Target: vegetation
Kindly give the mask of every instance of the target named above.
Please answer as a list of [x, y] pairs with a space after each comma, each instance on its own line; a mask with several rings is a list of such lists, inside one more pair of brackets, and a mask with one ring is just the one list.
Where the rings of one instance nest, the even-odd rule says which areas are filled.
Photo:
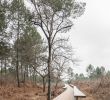
[[[58, 92], [59, 86], [58, 84], [63, 81], [67, 81], [69, 83], [76, 82], [80, 83], [77, 85], [83, 86], [82, 83], [86, 84], [87, 88], [93, 88], [88, 90], [91, 93], [102, 94], [104, 93], [107, 94], [107, 89], [109, 92], [110, 75], [110, 71], [105, 70], [104, 66], [93, 66], [92, 64], [88, 65], [86, 70], [87, 76], [82, 73], [78, 74], [73, 73], [74, 70], [68, 65], [74, 64], [75, 60], [72, 48], [69, 44], [68, 39], [69, 38], [65, 38], [67, 31], [69, 31], [74, 24], [72, 20], [76, 18], [81, 16], [84, 12], [85, 8], [85, 3], [79, 2], [72, 0], [28, 0], [32, 8], [31, 10], [28, 5], [29, 4], [25, 4], [26, 0], [0, 0], [0, 96], [0, 100], [5, 100], [1, 96], [7, 97], [13, 97], [12, 93], [13, 94], [19, 94], [20, 92], [25, 93], [26, 91], [30, 93], [28, 94], [34, 93], [36, 95], [43, 92], [45, 95], [42, 100], [45, 100], [48, 94], [47, 100], [51, 100], [53, 95], [55, 91]], [[29, 100], [26, 94], [22, 94], [27, 98], [20, 98], [20, 100], [25, 100], [25, 99]], [[10, 98], [10, 100], [19, 100], [19, 96], [15, 98]], [[91, 83], [94, 87], [89, 87]], [[102, 96], [103, 100], [107, 97]], [[99, 92], [103, 90], [103, 93]], [[94, 97], [98, 97], [94, 94]], [[62, 92], [60, 91], [57, 95]], [[62, 35], [63, 32], [64, 38]]]
[[75, 18], [81, 16], [83, 14], [84, 10], [84, 8], [85, 4], [83, 3], [78, 3], [73, 0], [44, 0], [46, 1], [40, 0], [30, 0], [30, 3], [34, 4], [33, 5], [34, 11], [34, 15], [30, 17], [30, 20], [32, 20], [36, 26], [40, 27], [40, 28], [45, 36], [46, 38], [46, 39], [48, 46], [48, 56], [47, 61], [48, 77], [48, 100], [51, 100], [51, 82], [52, 66], [52, 49], [56, 38], [59, 33], [67, 32], [73, 25], [72, 20], [69, 18], [72, 16]]
[[[26, 83], [30, 82], [35, 85], [39, 83], [43, 85], [43, 92], [45, 92], [47, 88], [47, 82], [48, 84], [48, 100], [52, 99], [51, 98], [51, 92], [53, 91], [50, 84], [55, 83], [55, 84], [56, 89], [58, 87], [58, 83], [62, 81], [63, 79], [62, 77], [66, 72], [68, 76], [68, 71], [73, 68], [70, 68], [69, 64], [75, 62], [75, 60], [73, 56], [73, 52], [71, 47], [68, 43], [68, 39], [64, 38], [59, 35], [61, 33], [65, 33], [69, 30], [70, 30], [73, 25], [71, 18], [75, 18], [79, 17], [83, 14], [85, 7], [85, 3], [77, 2], [73, 0], [40, 0], [30, 0], [28, 1], [31, 5], [33, 8], [30, 10], [28, 7], [27, 3], [25, 3], [25, 0], [10, 0], [12, 1], [4, 0], [0, 0], [0, 82], [2, 87], [5, 84], [12, 84], [12, 82], [14, 86], [16, 83], [19, 88], [23, 85], [25, 86]], [[69, 74], [70, 78], [72, 74], [72, 71], [70, 76]], [[40, 26], [40, 30], [39, 32], [39, 28]], [[44, 36], [42, 34], [43, 32]]]
[[105, 67], [103, 66], [98, 67], [100, 66], [94, 66], [91, 64], [87, 66], [86, 71], [87, 75], [83, 74], [84, 73], [76, 74], [78, 73], [74, 74], [74, 81], [70, 82], [72, 83], [79, 87], [87, 96], [85, 99], [86, 100], [109, 100], [110, 94], [110, 86], [109, 88], [110, 84], [110, 71], [105, 70]]
[[107, 71], [106, 72], [105, 67], [101, 66], [102, 67], [94, 67], [94, 66], [90, 64], [90, 65], [87, 66], [86, 71], [87, 75], [82, 74], [84, 73], [77, 74], [79, 73], [74, 74], [75, 81], [76, 80], [95, 80], [100, 79], [100, 78], [105, 76], [109, 76], [109, 71]]

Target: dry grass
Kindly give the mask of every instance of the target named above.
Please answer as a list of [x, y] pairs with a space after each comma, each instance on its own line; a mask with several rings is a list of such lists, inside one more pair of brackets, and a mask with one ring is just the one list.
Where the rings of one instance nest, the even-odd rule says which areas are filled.
[[[21, 88], [16, 87], [16, 85], [12, 84], [4, 85], [0, 86], [0, 100], [46, 100], [47, 98], [47, 92], [43, 93], [42, 91], [42, 87], [37, 85], [35, 86], [34, 86], [30, 83], [27, 84], [26, 83], [24, 87], [23, 84]], [[75, 82], [74, 84], [81, 90], [85, 93], [87, 97], [86, 98], [78, 99], [80, 100], [110, 100], [110, 78], [105, 77], [97, 80], [89, 81], [83, 81]], [[62, 86], [60, 86], [55, 90], [53, 87], [52, 90], [53, 98], [57, 96], [61, 93], [63, 92]]]
[[27, 85], [23, 87], [23, 86], [20, 88], [17, 87], [11, 84], [10, 85], [0, 86], [0, 100], [46, 100], [46, 93], [44, 93], [45, 94], [41, 96], [40, 94], [44, 94], [42, 93], [42, 88], [38, 86], [35, 86]]
[[[0, 100], [47, 100], [47, 92], [45, 92], [43, 94], [42, 87], [42, 86], [35, 85], [37, 86], [34, 85], [34, 86], [30, 83], [27, 84], [26, 83], [24, 87], [23, 85], [19, 88], [15, 85], [14, 84], [10, 84], [6, 85], [7, 84], [0, 86]], [[62, 94], [62, 91], [61, 86], [59, 87], [55, 90], [53, 86], [53, 90], [52, 88], [53, 92], [52, 90], [53, 95], [52, 98], [53, 98], [60, 94], [61, 92]], [[47, 91], [47, 89], [45, 90]]]
[[103, 77], [101, 78], [96, 80], [88, 81], [80, 81], [75, 83], [75, 85], [77, 85], [87, 96], [87, 98], [85, 99], [80, 99], [83, 100], [110, 100], [110, 78], [108, 77]]

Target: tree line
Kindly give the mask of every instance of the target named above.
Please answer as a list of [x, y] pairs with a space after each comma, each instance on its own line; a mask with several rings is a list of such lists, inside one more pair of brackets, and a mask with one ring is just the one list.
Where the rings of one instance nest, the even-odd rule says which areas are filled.
[[109, 70], [105, 70], [105, 67], [103, 66], [96, 66], [98, 67], [91, 65], [93, 64], [91, 64], [87, 66], [86, 71], [87, 74], [85, 76], [83, 73], [77, 74], [79, 73], [74, 74], [74, 80], [94, 80], [104, 77], [110, 77], [110, 71]]

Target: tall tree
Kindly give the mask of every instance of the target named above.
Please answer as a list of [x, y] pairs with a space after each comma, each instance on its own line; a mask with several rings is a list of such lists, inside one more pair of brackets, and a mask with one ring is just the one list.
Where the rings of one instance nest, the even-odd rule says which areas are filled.
[[17, 39], [16, 48], [16, 54], [15, 52], [16, 56], [15, 58], [16, 62], [16, 75], [18, 86], [19, 87], [20, 87], [20, 83], [19, 70], [20, 65], [19, 58], [19, 53], [20, 55], [19, 50], [19, 39], [22, 34], [23, 36], [23, 31], [24, 33], [23, 29], [25, 29], [27, 25], [28, 24], [29, 24], [27, 20], [27, 15], [29, 14], [28, 11], [27, 9], [26, 11], [26, 8], [24, 4], [24, 1], [22, 0], [13, 0], [11, 3], [10, 9], [11, 13], [11, 18], [10, 16], [11, 20], [11, 24], [12, 23], [10, 27], [12, 29], [12, 33], [15, 33], [11, 35], [15, 36], [14, 37], [13, 41], [16, 41]]
[[84, 5], [84, 3], [80, 3], [76, 2], [73, 0], [31, 0], [29, 1], [33, 4], [34, 8], [33, 17], [34, 15], [35, 20], [33, 20], [34, 24], [40, 27], [44, 34], [47, 40], [48, 46], [48, 100], [51, 100], [51, 67], [52, 53], [52, 49], [53, 43], [58, 33], [67, 32], [73, 25], [72, 20], [70, 18], [72, 15], [74, 18], [78, 17], [83, 14], [84, 10], [85, 3]]
[[[15, 49], [15, 51], [18, 46], [19, 54], [19, 62], [21, 66], [21, 72], [22, 72], [21, 74], [25, 73], [24, 74], [24, 83], [25, 81], [25, 77], [26, 75], [28, 79], [29, 74], [28, 71], [30, 67], [32, 69], [33, 67], [32, 66], [36, 64], [38, 64], [38, 60], [37, 60], [41, 52], [41, 49], [40, 49], [42, 45], [42, 42], [41, 37], [37, 31], [36, 31], [35, 27], [31, 27], [30, 25], [28, 26], [25, 28], [24, 28], [23, 32], [24, 30], [24, 34], [21, 36], [20, 36], [18, 40], [17, 39], [14, 45]], [[17, 46], [17, 42], [19, 42], [19, 43]]]
[[0, 63], [1, 71], [1, 76], [2, 78], [3, 69], [5, 73], [6, 76], [6, 67], [7, 61], [9, 57], [10, 51], [9, 43], [9, 39], [7, 33], [8, 35], [7, 28], [8, 24], [7, 26], [8, 16], [10, 14], [6, 13], [8, 12], [8, 4], [5, 0], [1, 0], [0, 3], [0, 59], [1, 65]]

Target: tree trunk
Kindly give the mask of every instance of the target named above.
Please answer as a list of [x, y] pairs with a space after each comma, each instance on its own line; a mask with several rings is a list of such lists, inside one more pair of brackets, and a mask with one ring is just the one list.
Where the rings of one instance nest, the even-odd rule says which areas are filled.
[[[19, 80], [19, 62], [18, 62], [18, 49], [17, 49], [17, 61], [16, 61], [16, 77], [17, 77], [17, 86], [20, 87], [20, 80]], [[17, 47], [18, 48], [18, 47]]]
[[24, 71], [23, 78], [23, 79], [24, 85], [26, 80], [25, 78], [26, 76]]
[[48, 41], [49, 50], [48, 54], [49, 52], [48, 59], [48, 95], [47, 100], [51, 100], [51, 47], [50, 38]]
[[24, 77], [23, 76], [24, 79], [23, 80], [25, 85], [26, 79], [26, 64], [25, 66]]
[[1, 86], [2, 84], [2, 76], [3, 78], [2, 73], [2, 68], [3, 64], [1, 59], [1, 80], [0, 78], [1, 82]]
[[21, 61], [21, 80], [23, 81], [24, 74], [23, 73], [23, 66]]
[[45, 77], [42, 77], [43, 79], [42, 78], [43, 82], [43, 92], [45, 92], [45, 84], [46, 86], [45, 81]]
[[5, 79], [6, 79], [7, 67], [7, 59], [5, 57], [5, 67], [4, 65], [5, 69]]
[[33, 82], [35, 85], [35, 71], [34, 69], [33, 76]]
[[36, 73], [35, 75], [35, 86], [37, 84]]
[[5, 70], [5, 80], [6, 82], [6, 78], [7, 70], [7, 58], [5, 58], [5, 66], [4, 64]]
[[[19, 6], [18, 9], [18, 20], [17, 27], [18, 25], [17, 32], [17, 46], [16, 53], [17, 51], [16, 56], [17, 60], [16, 61], [16, 72], [17, 82], [17, 86], [20, 87], [20, 83], [19, 74], [19, 60], [18, 62], [19, 58], [19, 48], [18, 50], [19, 46], [18, 48], [19, 42], [19, 35], [20, 31], [19, 33], [20, 28], [19, 17]], [[19, 2], [19, 0], [18, 0], [18, 4]]]
[[29, 72], [28, 68], [29, 70], [29, 65], [27, 65], [26, 68], [26, 80], [30, 79], [29, 78], [28, 75], [29, 77]]
[[57, 89], [58, 84], [59, 80], [56, 80], [55, 89]]

